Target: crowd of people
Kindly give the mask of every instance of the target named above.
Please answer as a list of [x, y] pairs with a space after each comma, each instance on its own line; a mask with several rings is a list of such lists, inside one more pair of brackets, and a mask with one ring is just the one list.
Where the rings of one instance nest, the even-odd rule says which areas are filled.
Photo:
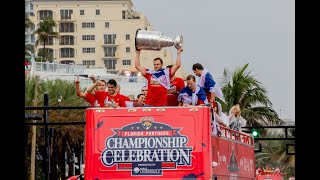
[[[135, 68], [147, 79], [147, 85], [142, 87], [140, 92], [135, 100], [130, 100], [130, 98], [120, 93], [120, 86], [114, 79], [110, 79], [106, 82], [105, 80], [96, 80], [94, 76], [90, 76], [93, 82], [91, 86], [87, 88], [85, 92], [81, 92], [79, 78], [77, 77], [75, 81], [77, 96], [83, 98], [93, 107], [105, 107], [109, 108], [128, 107], [148, 107], [171, 106], [206, 106], [211, 107], [212, 123], [212, 129], [215, 134], [220, 135], [220, 125], [241, 132], [241, 127], [246, 125], [246, 120], [241, 117], [240, 106], [236, 105], [231, 108], [228, 116], [221, 111], [221, 105], [216, 100], [217, 97], [224, 102], [224, 98], [221, 89], [210, 73], [199, 63], [195, 63], [192, 68], [194, 75], [188, 75], [185, 80], [186, 82], [186, 86], [183, 79], [174, 75], [181, 65], [181, 54], [184, 50], [180, 47], [177, 51], [176, 63], [163, 68], [163, 60], [158, 57], [153, 60], [154, 69], [148, 69], [140, 65], [140, 50], [136, 50], [135, 63]], [[200, 77], [197, 83], [195, 75], [196, 76]]]
[[275, 174], [280, 174], [282, 175], [281, 171], [280, 173], [280, 168], [277, 167], [275, 168], [272, 167], [272, 168], [268, 166], [264, 166], [266, 167], [260, 167], [256, 169], [256, 176], [262, 175]]

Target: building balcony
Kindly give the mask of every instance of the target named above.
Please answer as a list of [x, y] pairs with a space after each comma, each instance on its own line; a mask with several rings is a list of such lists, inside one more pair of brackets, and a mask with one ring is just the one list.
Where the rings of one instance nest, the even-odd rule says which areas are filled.
[[113, 69], [106, 69], [106, 73], [114, 74], [118, 74], [119, 72], [119, 70]]
[[110, 55], [106, 55], [102, 58], [105, 59], [119, 59], [119, 52], [116, 52], [115, 51], [114, 56]]
[[56, 21], [61, 22], [74, 22], [77, 21], [73, 18], [72, 17], [72, 16], [60, 16], [60, 18]]
[[112, 47], [119, 46], [119, 40], [117, 39], [115, 39], [114, 43], [102, 42], [105, 43], [101, 45], [104, 47], [109, 47], [107, 46]]

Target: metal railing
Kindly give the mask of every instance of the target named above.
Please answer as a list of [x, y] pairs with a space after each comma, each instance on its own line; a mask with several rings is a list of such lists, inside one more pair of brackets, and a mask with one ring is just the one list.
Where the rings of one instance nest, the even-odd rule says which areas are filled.
[[221, 132], [221, 136], [229, 139], [238, 141], [249, 145], [252, 146], [254, 145], [254, 140], [252, 136], [248, 134], [242, 132], [236, 131], [226, 127], [222, 126], [220, 126]]
[[35, 63], [31, 66], [34, 66], [35, 69], [33, 70], [38, 71], [43, 71], [55, 73], [59, 73], [76, 74], [84, 74], [84, 69], [85, 71], [86, 66], [82, 65], [78, 65], [60, 64], [56, 63], [42, 62], [33, 62]]

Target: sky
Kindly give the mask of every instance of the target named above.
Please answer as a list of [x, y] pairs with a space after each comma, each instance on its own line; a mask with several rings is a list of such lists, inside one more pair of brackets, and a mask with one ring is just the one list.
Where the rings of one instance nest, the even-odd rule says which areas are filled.
[[[266, 88], [268, 96], [273, 105], [273, 109], [279, 114], [281, 119], [288, 119], [295, 120], [295, 0], [289, 0], [192, 0], [132, 0], [134, 5], [133, 9], [144, 14], [149, 20], [154, 31], [160, 31], [165, 35], [170, 37], [183, 36], [184, 46], [184, 50], [182, 56], [182, 61], [185, 71], [192, 73], [192, 64], [199, 62], [209, 71], [218, 82], [221, 78], [225, 69], [232, 72], [236, 68], [249, 63], [249, 69], [256, 79], [262, 83], [262, 86]], [[176, 49], [170, 46], [170, 50], [175, 58]]]

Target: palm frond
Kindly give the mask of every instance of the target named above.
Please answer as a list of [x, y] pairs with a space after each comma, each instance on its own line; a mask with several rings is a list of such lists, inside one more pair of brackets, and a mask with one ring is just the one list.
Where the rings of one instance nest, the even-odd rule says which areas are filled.
[[251, 75], [252, 70], [248, 70], [250, 64], [248, 63], [241, 67], [238, 67], [231, 73], [225, 69], [223, 73], [222, 83], [223, 85], [222, 90], [226, 103], [221, 103], [222, 105], [223, 112], [228, 113], [229, 110], [233, 105], [238, 104], [240, 105], [242, 111], [242, 115], [248, 122], [248, 124], [264, 125], [273, 124], [281, 124], [282, 122], [279, 118], [277, 113], [272, 109], [272, 104], [267, 95], [266, 89], [262, 85], [255, 77]]

